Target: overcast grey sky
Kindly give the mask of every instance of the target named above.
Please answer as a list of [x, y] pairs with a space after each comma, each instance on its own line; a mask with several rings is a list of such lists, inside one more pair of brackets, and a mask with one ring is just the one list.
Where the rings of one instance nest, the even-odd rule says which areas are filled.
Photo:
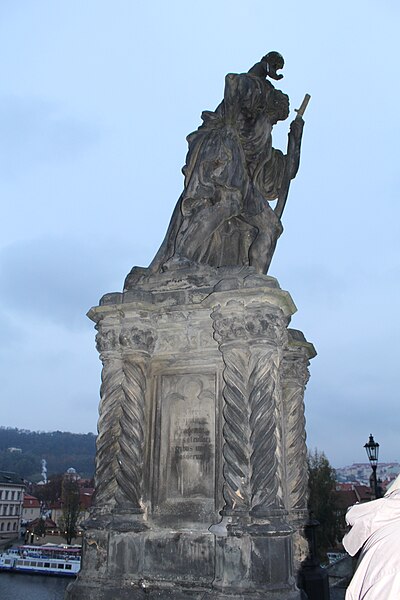
[[[382, 461], [400, 460], [399, 435], [399, 282], [400, 278], [399, 241], [399, 28], [400, 6], [397, 1], [339, 0], [328, 4], [314, 0], [277, 2], [248, 0], [157, 1], [99, 0], [1, 0], [0, 5], [0, 185], [1, 211], [0, 269], [0, 334], [1, 425], [32, 429], [84, 432], [96, 430], [100, 365], [94, 345], [94, 326], [84, 315], [106, 292], [121, 291], [124, 278], [133, 265], [147, 266], [161, 242], [181, 188], [187, 134], [199, 127], [201, 110], [214, 109], [222, 98], [225, 73], [246, 71], [269, 50], [278, 50], [285, 58], [284, 78], [276, 85], [291, 97], [292, 118], [306, 91], [313, 97], [307, 110], [300, 171], [292, 185], [283, 220], [285, 229], [269, 271], [291, 294], [299, 310], [291, 322], [318, 348], [306, 394], [308, 445], [324, 450], [334, 467], [366, 459], [363, 446], [371, 432], [380, 443]], [[273, 145], [285, 149], [289, 120], [276, 126]]]

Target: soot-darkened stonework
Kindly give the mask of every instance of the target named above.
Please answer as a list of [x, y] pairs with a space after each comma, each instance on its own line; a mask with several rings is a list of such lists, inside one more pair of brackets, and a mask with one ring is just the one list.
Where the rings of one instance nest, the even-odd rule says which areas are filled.
[[[316, 352], [300, 331], [289, 329], [290, 318], [296, 309], [290, 297], [267, 272], [282, 227], [280, 220], [291, 180], [295, 176], [299, 162], [303, 107], [290, 127], [287, 155], [272, 148], [271, 131], [274, 124], [288, 115], [288, 97], [273, 86], [269, 79], [278, 79], [284, 60], [276, 53], [270, 53], [245, 74], [228, 74], [223, 102], [214, 112], [203, 113], [203, 125], [188, 138], [189, 150], [184, 170], [185, 184], [163, 244], [148, 269], [134, 268], [126, 279], [124, 292], [107, 294], [88, 316], [97, 324], [96, 344], [103, 364], [97, 441], [95, 499], [84, 537], [82, 570], [67, 591], [68, 600], [136, 600], [140, 599], [299, 600], [301, 595], [295, 584], [297, 568], [307, 551], [303, 533], [307, 503], [307, 475], [303, 396], [308, 377], [308, 364]], [[275, 210], [268, 204], [277, 199]]]

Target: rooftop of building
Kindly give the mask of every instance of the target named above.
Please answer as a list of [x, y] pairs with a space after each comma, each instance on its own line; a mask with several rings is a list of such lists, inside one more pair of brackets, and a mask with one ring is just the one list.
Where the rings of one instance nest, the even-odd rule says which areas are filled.
[[12, 485], [25, 486], [24, 481], [22, 477], [16, 473], [12, 472], [0, 471], [0, 485]]
[[40, 501], [35, 497], [25, 493], [24, 497], [23, 508], [39, 508], [40, 506]]

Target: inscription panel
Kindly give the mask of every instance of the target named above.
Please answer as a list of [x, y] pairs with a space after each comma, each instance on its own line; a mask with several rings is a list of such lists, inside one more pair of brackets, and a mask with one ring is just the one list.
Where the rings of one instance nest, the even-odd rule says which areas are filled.
[[211, 374], [162, 375], [160, 389], [160, 429], [161, 433], [160, 448], [159, 495], [161, 502], [169, 504], [185, 501], [213, 500], [215, 483], [215, 376]]

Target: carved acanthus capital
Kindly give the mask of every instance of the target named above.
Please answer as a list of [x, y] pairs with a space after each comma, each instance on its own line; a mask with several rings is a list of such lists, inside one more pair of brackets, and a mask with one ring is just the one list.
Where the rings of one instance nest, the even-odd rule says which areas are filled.
[[212, 313], [214, 325], [215, 339], [219, 344], [237, 340], [246, 340], [248, 337], [243, 318], [243, 315], [241, 311], [236, 310], [229, 314], [225, 314], [219, 309], [218, 309]]
[[281, 381], [285, 384], [291, 383], [305, 387], [310, 377], [308, 367], [310, 363], [305, 352], [296, 352], [291, 351], [283, 353], [284, 354], [281, 366]]
[[220, 344], [237, 341], [250, 341], [254, 342], [261, 341], [281, 346], [286, 337], [286, 321], [283, 316], [276, 311], [271, 310], [271, 306], [257, 305], [247, 305], [237, 302], [230, 302], [226, 306], [216, 308], [211, 315], [214, 322], [215, 339]]
[[104, 329], [106, 328], [100, 328], [96, 336], [96, 347], [99, 352], [110, 351], [114, 351], [119, 349], [119, 332], [114, 328]]
[[154, 350], [156, 341], [156, 333], [150, 327], [146, 327], [147, 323], [142, 326], [124, 326], [119, 335], [119, 342], [122, 348], [130, 350], [140, 351], [152, 354]]
[[285, 328], [285, 321], [280, 315], [266, 312], [264, 307], [257, 308], [251, 307], [247, 307], [245, 314], [245, 327], [250, 339], [259, 338], [268, 340], [272, 343], [281, 345], [284, 338]]

